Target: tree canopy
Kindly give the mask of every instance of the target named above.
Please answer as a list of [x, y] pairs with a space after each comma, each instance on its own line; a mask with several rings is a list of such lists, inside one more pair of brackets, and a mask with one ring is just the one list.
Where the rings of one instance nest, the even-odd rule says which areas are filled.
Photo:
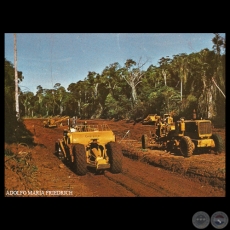
[[[160, 115], [172, 112], [177, 116], [189, 116], [195, 108], [200, 117], [208, 118], [220, 123], [225, 123], [225, 98], [222, 96], [225, 91], [225, 50], [226, 44], [225, 40], [216, 33], [214, 33], [213, 41], [213, 50], [205, 49], [195, 53], [186, 54], [186, 53], [175, 54], [173, 58], [163, 57], [158, 61], [159, 66], [150, 65], [145, 71], [141, 68], [147, 63], [140, 60], [135, 60], [129, 59], [121, 66], [117, 61], [105, 67], [102, 73], [98, 73], [89, 71], [87, 76], [83, 80], [70, 84], [66, 90], [60, 83], [56, 83], [52, 89], [44, 89], [41, 85], [37, 86], [37, 93], [27, 92], [23, 92], [19, 89], [20, 117], [32, 117], [62, 115], [77, 116], [84, 119], [99, 118], [134, 119], [138, 117], [144, 117], [151, 113], [156, 113]], [[5, 59], [5, 116], [14, 116], [15, 106], [14, 69], [12, 64]], [[23, 81], [23, 77], [22, 72], [18, 72], [19, 82]], [[214, 78], [216, 84], [212, 83]]]

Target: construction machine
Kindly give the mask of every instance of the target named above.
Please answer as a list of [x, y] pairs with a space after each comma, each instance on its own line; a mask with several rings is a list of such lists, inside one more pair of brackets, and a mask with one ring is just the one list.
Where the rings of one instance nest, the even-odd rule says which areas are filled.
[[[143, 125], [155, 125], [160, 118], [161, 120], [161, 116], [156, 114], [149, 114], [142, 122]], [[170, 117], [170, 114], [163, 114], [163, 119], [167, 119], [165, 118]]]
[[149, 138], [147, 134], [142, 135], [142, 148], [145, 149], [149, 147], [155, 147], [163, 149], [169, 152], [179, 152], [182, 156], [187, 157], [191, 157], [194, 153], [205, 152], [209, 152], [213, 151], [216, 153], [221, 153], [224, 148], [223, 140], [219, 134], [213, 133], [212, 128], [213, 126], [211, 120], [201, 119], [197, 119], [195, 109], [193, 112], [193, 118], [190, 120], [186, 120], [183, 118], [174, 123], [172, 117], [168, 116], [165, 120], [161, 119], [157, 122], [156, 127], [155, 134], [151, 135]]
[[142, 122], [143, 125], [153, 125], [157, 122], [156, 121], [161, 117], [156, 114], [149, 114]]
[[62, 132], [64, 137], [56, 141], [55, 146], [55, 154], [57, 155], [65, 161], [71, 164], [73, 168], [77, 175], [85, 175], [89, 168], [94, 169], [96, 173], [102, 173], [106, 170], [109, 170], [113, 173], [120, 173], [122, 170], [122, 161], [123, 155], [121, 146], [116, 140], [116, 136], [106, 123], [101, 125], [97, 124], [87, 124], [85, 121], [83, 124], [79, 124], [74, 127], [70, 127]]
[[49, 128], [55, 128], [59, 126], [57, 125], [61, 125], [64, 120], [68, 120], [69, 118], [69, 116], [64, 116], [64, 117], [57, 119], [53, 118], [49, 118], [45, 121], [43, 121], [43, 126]]

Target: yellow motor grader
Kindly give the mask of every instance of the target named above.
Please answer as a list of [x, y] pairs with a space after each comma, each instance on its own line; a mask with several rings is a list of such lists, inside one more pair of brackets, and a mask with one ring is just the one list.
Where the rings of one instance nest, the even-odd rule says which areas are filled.
[[193, 119], [189, 120], [182, 118], [178, 121], [174, 123], [172, 117], [168, 116], [163, 120], [161, 119], [157, 122], [155, 134], [154, 134], [149, 138], [147, 134], [142, 135], [142, 148], [145, 149], [149, 147], [155, 147], [163, 149], [169, 152], [179, 152], [182, 156], [187, 157], [191, 157], [194, 153], [205, 152], [209, 152], [213, 151], [216, 153], [221, 153], [224, 148], [223, 140], [220, 135], [212, 132], [212, 128], [213, 126], [211, 120], [196, 119], [196, 113], [197, 112], [193, 111]]
[[106, 124], [100, 125], [96, 124], [92, 124], [82, 123], [84, 124], [79, 124], [74, 127], [69, 127], [63, 131], [63, 138], [56, 141], [55, 146], [55, 154], [61, 158], [65, 161], [71, 164], [75, 171], [77, 175], [84, 175], [88, 172], [88, 167], [94, 168], [96, 173], [102, 173], [106, 170], [109, 170], [113, 173], [120, 173], [122, 170], [122, 161], [123, 155], [122, 150], [120, 144], [116, 140], [115, 134], [113, 132]]

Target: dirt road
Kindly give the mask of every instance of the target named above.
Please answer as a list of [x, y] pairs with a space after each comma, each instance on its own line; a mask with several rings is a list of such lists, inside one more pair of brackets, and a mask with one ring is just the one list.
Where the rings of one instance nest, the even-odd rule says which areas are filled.
[[[176, 170], [170, 170], [163, 166], [162, 159], [157, 168], [151, 164], [150, 157], [161, 157], [166, 153], [153, 150], [144, 160], [132, 159], [124, 155], [123, 160], [123, 169], [121, 174], [113, 174], [108, 171], [101, 175], [96, 175], [90, 171], [84, 176], [79, 176], [75, 174], [70, 166], [61, 161], [58, 157], [54, 155], [54, 144], [57, 139], [61, 138], [66, 125], [51, 129], [43, 127], [43, 119], [25, 119], [24, 122], [26, 126], [34, 135], [35, 146], [29, 146], [21, 144], [17, 144], [11, 145], [5, 144], [5, 177], [5, 195], [8, 196], [64, 197], [62, 196], [71, 197], [225, 197], [225, 187], [217, 183], [213, 186], [205, 180], [201, 180], [201, 177], [189, 176]], [[139, 123], [134, 125], [125, 121], [117, 121], [119, 122], [98, 120], [97, 122], [106, 122], [121, 141], [129, 129], [129, 136], [124, 139], [130, 143], [134, 141], [133, 149], [139, 143], [143, 132], [150, 132], [152, 127], [148, 126], [144, 126]], [[189, 164], [201, 164], [203, 169], [204, 160], [211, 162], [209, 166], [222, 159], [221, 164], [217, 167], [222, 168], [225, 164], [225, 153], [219, 156], [209, 154], [208, 161], [206, 154], [199, 157], [195, 156], [190, 160]], [[170, 156], [166, 154], [166, 159], [171, 159], [175, 166], [175, 161], [179, 159], [181, 164], [188, 164], [188, 162], [179, 157]], [[124, 150], [127, 149], [127, 143], [123, 140], [122, 144]], [[219, 176], [219, 181], [224, 180], [225, 172]], [[225, 134], [223, 130], [220, 134], [224, 137]]]

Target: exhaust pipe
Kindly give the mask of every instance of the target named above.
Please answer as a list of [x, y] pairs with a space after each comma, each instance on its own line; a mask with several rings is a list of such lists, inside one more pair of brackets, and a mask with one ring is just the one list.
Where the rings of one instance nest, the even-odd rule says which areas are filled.
[[193, 117], [192, 115], [193, 120], [196, 120], [196, 112], [194, 108], [193, 113]]

